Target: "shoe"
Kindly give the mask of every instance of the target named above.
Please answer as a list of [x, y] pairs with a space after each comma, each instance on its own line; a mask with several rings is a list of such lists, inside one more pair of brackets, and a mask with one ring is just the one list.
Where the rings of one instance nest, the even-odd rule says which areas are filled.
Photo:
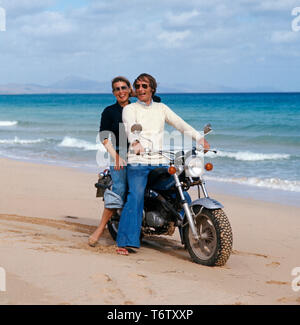
[[129, 253], [127, 249], [123, 247], [118, 247], [116, 250], [117, 254], [122, 255], [128, 256]]
[[116, 251], [118, 254], [122, 255], [126, 255], [126, 256], [130, 253], [138, 253], [135, 250], [129, 247], [118, 247]]
[[137, 251], [129, 247], [126, 247], [126, 248], [129, 254], [130, 253], [137, 253]]

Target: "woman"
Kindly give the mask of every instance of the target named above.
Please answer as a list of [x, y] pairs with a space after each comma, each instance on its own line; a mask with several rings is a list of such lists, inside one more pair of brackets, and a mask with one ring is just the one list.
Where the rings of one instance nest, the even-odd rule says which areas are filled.
[[[129, 98], [132, 93], [132, 88], [129, 80], [122, 76], [118, 76], [112, 80], [112, 91], [117, 101], [116, 103], [105, 108], [101, 116], [100, 129], [100, 139], [106, 149], [110, 155], [114, 162], [110, 167], [110, 171], [113, 183], [112, 188], [112, 192], [120, 197], [118, 208], [122, 208], [126, 194], [127, 184], [126, 158], [127, 148], [126, 134], [124, 128], [122, 128], [122, 116], [123, 108], [130, 103]], [[88, 244], [93, 247], [96, 245], [103, 232], [108, 221], [116, 210], [108, 207], [109, 196], [104, 196], [105, 207], [102, 216], [101, 220], [99, 225], [92, 235], [89, 237]], [[125, 143], [120, 143], [120, 138]]]
[[[144, 147], [149, 146], [149, 141], [143, 140], [145, 138], [150, 139], [154, 149], [154, 151], [162, 149], [163, 144], [164, 126], [166, 122], [174, 127], [182, 133], [188, 132], [199, 144], [203, 145], [205, 149], [209, 149], [209, 145], [204, 139], [201, 134], [184, 121], [167, 106], [161, 103], [155, 103], [153, 100], [157, 86], [156, 80], [150, 75], [146, 74], [142, 74], [134, 81], [134, 87], [138, 101], [125, 107], [123, 111], [123, 120], [127, 133], [129, 143], [131, 147], [128, 154], [128, 164], [127, 168], [129, 189], [126, 203], [122, 211], [117, 236], [118, 254], [125, 255], [132, 251], [132, 248], [140, 248], [140, 232], [142, 221], [144, 198], [144, 192], [147, 182], [148, 174], [159, 165], [166, 165], [168, 162], [159, 154], [150, 156], [140, 154], [144, 152]], [[130, 132], [132, 125], [137, 124], [142, 124], [142, 137], [139, 142], [135, 139], [135, 135]]]

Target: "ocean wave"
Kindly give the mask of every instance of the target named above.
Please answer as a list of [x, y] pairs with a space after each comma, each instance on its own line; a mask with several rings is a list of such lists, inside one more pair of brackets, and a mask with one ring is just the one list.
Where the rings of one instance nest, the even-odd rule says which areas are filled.
[[44, 139], [38, 139], [28, 140], [20, 139], [17, 137], [13, 138], [15, 139], [0, 139], [0, 144], [33, 144], [40, 143], [44, 141]]
[[287, 154], [282, 154], [272, 153], [268, 154], [260, 153], [256, 153], [248, 151], [232, 152], [221, 151], [217, 151], [217, 155], [211, 152], [209, 152], [205, 155], [210, 158], [220, 157], [223, 158], [229, 158], [241, 161], [257, 161], [272, 160], [276, 160], [289, 159], [291, 155]]
[[267, 135], [262, 135], [260, 136], [252, 137], [248, 137], [245, 142], [249, 143], [262, 144], [267, 144], [274, 145], [275, 142], [278, 145], [292, 146], [299, 147], [300, 143], [300, 136], [286, 135], [279, 136]]
[[[254, 161], [275, 160], [290, 159], [292, 155], [286, 154], [268, 153], [258, 153], [247, 151], [229, 152], [225, 151], [217, 150], [217, 153], [209, 152], [205, 153], [205, 158], [229, 158], [234, 159], [240, 161]], [[164, 144], [163, 150], [167, 150], [178, 151], [182, 150], [182, 147], [176, 146], [171, 146], [168, 144]], [[186, 152], [190, 150], [190, 148], [184, 148], [185, 153]]]
[[230, 178], [214, 177], [210, 176], [206, 176], [207, 181], [208, 180], [236, 183], [244, 185], [249, 185], [259, 187], [263, 187], [273, 189], [296, 192], [300, 192], [300, 181], [283, 180], [278, 178], [264, 178], [250, 177]]
[[62, 141], [62, 142], [58, 144], [58, 146], [63, 147], [76, 148], [86, 150], [95, 150], [95, 151], [99, 150], [103, 150], [103, 148], [102, 144], [94, 144], [87, 141], [66, 136]]
[[233, 133], [231, 134], [217, 133], [219, 134], [211, 134], [210, 137], [214, 142], [219, 143], [223, 143], [224, 141], [228, 142], [231, 141], [235, 143], [237, 142], [241, 143], [241, 142], [245, 143], [258, 144], [271, 144], [294, 145], [299, 146], [300, 142], [300, 136], [298, 135], [291, 135], [293, 134], [285, 135], [276, 135], [278, 136], [270, 135], [250, 135]]
[[0, 127], [7, 127], [14, 126], [18, 124], [18, 121], [0, 121]]

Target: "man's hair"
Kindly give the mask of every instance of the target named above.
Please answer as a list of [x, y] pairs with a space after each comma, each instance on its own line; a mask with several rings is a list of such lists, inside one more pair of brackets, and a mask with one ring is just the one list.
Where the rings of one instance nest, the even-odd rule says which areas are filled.
[[150, 83], [150, 86], [153, 90], [153, 96], [156, 92], [157, 87], [157, 83], [154, 77], [146, 73], [142, 73], [136, 78], [133, 85], [136, 86], [137, 81], [146, 81]]
[[114, 91], [114, 84], [118, 82], [125, 82], [129, 88], [131, 88], [131, 84], [129, 80], [126, 78], [122, 76], [119, 76], [115, 77], [112, 81], [111, 86], [112, 84], [112, 91]]

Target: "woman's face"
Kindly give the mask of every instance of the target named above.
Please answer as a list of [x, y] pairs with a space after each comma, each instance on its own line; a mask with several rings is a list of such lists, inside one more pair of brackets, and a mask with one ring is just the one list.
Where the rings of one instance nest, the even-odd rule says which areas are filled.
[[119, 81], [113, 84], [113, 93], [116, 98], [118, 102], [122, 107], [127, 105], [128, 103], [130, 93], [130, 89], [125, 82], [121, 81]]

